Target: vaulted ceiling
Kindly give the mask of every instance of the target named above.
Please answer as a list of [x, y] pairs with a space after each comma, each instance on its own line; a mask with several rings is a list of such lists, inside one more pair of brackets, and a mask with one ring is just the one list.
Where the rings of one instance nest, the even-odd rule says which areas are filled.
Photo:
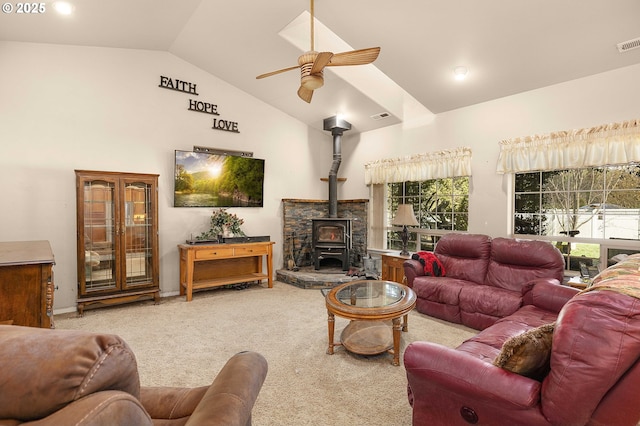
[[[70, 16], [60, 16], [53, 11], [49, 0], [43, 14], [0, 13], [0, 40], [157, 50], [169, 52], [315, 128], [321, 128], [323, 119], [342, 112], [359, 132], [408, 121], [414, 117], [435, 114], [639, 63], [640, 48], [619, 53], [617, 44], [640, 36], [640, 2], [636, 0], [605, 1], [601, 0], [406, 0], [395, 2], [376, 0], [317, 0], [315, 4], [316, 28], [315, 50], [341, 51], [379, 46], [382, 52], [372, 65], [326, 68], [325, 85], [316, 91], [310, 104], [299, 99], [296, 93], [301, 81], [297, 70], [258, 80], [257, 75], [297, 64], [297, 57], [309, 47], [309, 0], [240, 0], [226, 1], [204, 0], [72, 0], [76, 11]], [[453, 69], [461, 65], [469, 69], [467, 80], [458, 81], [453, 78]], [[382, 113], [388, 113], [388, 118], [374, 119]]]

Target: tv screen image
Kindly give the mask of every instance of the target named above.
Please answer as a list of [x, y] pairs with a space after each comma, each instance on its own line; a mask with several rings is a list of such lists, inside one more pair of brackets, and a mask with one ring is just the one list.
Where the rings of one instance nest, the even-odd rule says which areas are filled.
[[263, 207], [264, 170], [264, 160], [250, 157], [214, 154], [206, 152], [196, 152], [175, 150], [175, 172], [174, 207]]

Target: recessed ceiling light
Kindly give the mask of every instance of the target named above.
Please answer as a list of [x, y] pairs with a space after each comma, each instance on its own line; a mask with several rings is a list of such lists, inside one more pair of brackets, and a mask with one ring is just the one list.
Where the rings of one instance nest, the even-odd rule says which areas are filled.
[[59, 14], [66, 15], [70, 15], [74, 10], [74, 5], [68, 2], [64, 1], [57, 1], [53, 3], [53, 7]]
[[468, 69], [464, 66], [457, 66], [454, 70], [454, 75], [456, 80], [463, 80], [467, 77], [468, 73]]

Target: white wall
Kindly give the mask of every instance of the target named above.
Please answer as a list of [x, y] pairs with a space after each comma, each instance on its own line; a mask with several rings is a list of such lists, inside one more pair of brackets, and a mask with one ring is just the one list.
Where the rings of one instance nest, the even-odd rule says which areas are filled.
[[364, 182], [363, 164], [374, 159], [400, 157], [411, 154], [429, 152], [466, 146], [472, 148], [472, 180], [471, 187], [469, 232], [486, 234], [494, 236], [509, 236], [509, 199], [508, 178], [496, 174], [500, 140], [529, 135], [596, 126], [607, 123], [640, 118], [640, 64], [621, 69], [464, 108], [437, 115], [434, 120], [425, 125], [403, 124], [366, 133], [361, 136], [356, 148], [348, 154], [351, 160], [358, 162], [350, 168], [349, 179]]
[[[0, 241], [49, 239], [55, 252], [56, 312], [75, 309], [76, 289], [75, 169], [152, 173], [160, 173], [160, 284], [163, 295], [178, 292], [178, 259], [176, 245], [206, 229], [211, 209], [172, 208], [174, 149], [190, 150], [194, 145], [253, 151], [255, 156], [266, 160], [265, 204], [263, 208], [230, 209], [245, 220], [244, 231], [249, 235], [270, 235], [276, 243], [274, 267], [282, 266], [282, 198], [327, 199], [328, 186], [319, 179], [327, 176], [332, 160], [332, 142], [329, 133], [317, 131], [247, 95], [213, 76], [165, 52], [0, 42]], [[473, 151], [469, 231], [498, 236], [508, 235], [508, 195], [506, 179], [495, 173], [500, 139], [585, 127], [637, 118], [640, 114], [639, 65], [428, 117], [421, 122], [407, 123], [361, 134], [344, 134], [342, 146], [343, 159], [338, 176], [348, 179], [338, 184], [339, 199], [368, 198], [368, 189], [364, 184], [364, 163], [372, 160], [467, 146]], [[196, 83], [202, 100], [218, 104], [220, 118], [239, 122], [240, 134], [211, 130], [210, 116], [186, 111], [188, 95], [158, 88], [160, 74]]]
[[[328, 174], [332, 157], [331, 134], [310, 129], [302, 123], [166, 52], [0, 42], [0, 194], [0, 241], [50, 240], [56, 259], [54, 309], [58, 312], [74, 309], [77, 292], [75, 169], [130, 172], [159, 174], [160, 274], [161, 291], [164, 295], [178, 292], [178, 258], [176, 245], [207, 229], [211, 208], [173, 208], [174, 149], [191, 150], [194, 145], [249, 151], [256, 157], [265, 159], [264, 207], [229, 209], [245, 219], [244, 231], [249, 235], [270, 235], [275, 243], [274, 268], [282, 266], [282, 198], [326, 199], [326, 185], [318, 179]], [[200, 100], [218, 104], [219, 118], [238, 122], [240, 134], [211, 130], [213, 116], [187, 111], [189, 95], [159, 88], [160, 74], [196, 83]]]

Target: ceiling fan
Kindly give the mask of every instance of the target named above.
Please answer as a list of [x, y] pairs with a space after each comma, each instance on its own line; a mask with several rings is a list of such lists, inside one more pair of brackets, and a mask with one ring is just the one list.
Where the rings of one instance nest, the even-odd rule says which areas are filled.
[[380, 51], [380, 47], [369, 48], [339, 53], [325, 52], [316, 52], [314, 49], [314, 0], [310, 0], [310, 6], [311, 24], [310, 28], [311, 40], [311, 46], [310, 51], [303, 53], [298, 59], [298, 65], [259, 75], [255, 79], [260, 79], [295, 69], [299, 68], [301, 73], [301, 84], [297, 92], [299, 97], [310, 104], [314, 90], [323, 86], [324, 82], [323, 71], [326, 66], [337, 66], [360, 65], [369, 64], [376, 60]]

